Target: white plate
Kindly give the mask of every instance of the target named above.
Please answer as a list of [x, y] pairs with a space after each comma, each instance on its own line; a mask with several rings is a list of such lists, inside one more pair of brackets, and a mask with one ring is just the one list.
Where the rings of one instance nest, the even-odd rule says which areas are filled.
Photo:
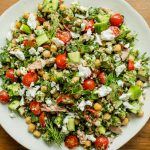
[[[98, 7], [100, 6], [110, 8], [115, 11], [122, 13], [125, 17], [127, 24], [131, 29], [137, 33], [138, 33], [138, 40], [135, 46], [143, 52], [147, 52], [149, 56], [150, 54], [150, 50], [149, 52], [150, 44], [150, 31], [148, 26], [142, 17], [128, 4], [123, 0], [80, 0], [82, 5], [85, 6], [94, 6]], [[38, 140], [33, 137], [32, 135], [27, 132], [27, 126], [24, 121], [20, 117], [13, 119], [12, 120], [9, 116], [10, 113], [7, 107], [1, 104], [0, 105], [0, 122], [2, 126], [7, 132], [12, 137], [18, 142], [24, 146], [25, 147], [32, 150], [40, 150], [38, 149], [47, 150], [56, 150], [59, 148], [55, 146], [49, 146], [45, 144], [42, 140]], [[6, 36], [10, 28], [10, 24], [20, 17], [23, 13], [27, 11], [31, 12], [35, 11], [38, 5], [38, 3], [42, 0], [22, 0], [20, 1], [10, 8], [1, 16], [0, 21], [0, 46], [4, 46]], [[148, 120], [150, 116], [150, 112], [149, 110], [150, 104], [150, 100], [147, 98], [150, 97], [150, 92], [146, 92], [146, 99], [145, 104], [143, 108], [145, 112], [144, 118], [139, 118], [141, 119], [136, 118], [130, 122], [128, 126], [124, 128], [124, 132], [114, 140], [113, 144], [111, 144], [109, 150], [115, 150], [119, 148], [125, 144], [128, 141], [136, 134], [138, 133]], [[68, 4], [72, 2], [72, 0], [65, 0]], [[65, 149], [67, 148], [62, 148]]]

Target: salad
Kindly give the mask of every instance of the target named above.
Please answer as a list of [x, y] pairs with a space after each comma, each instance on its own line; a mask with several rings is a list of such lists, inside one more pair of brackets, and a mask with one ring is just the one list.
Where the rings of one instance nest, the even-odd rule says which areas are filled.
[[127, 125], [132, 118], [131, 115], [142, 117], [144, 114], [142, 107], [145, 96], [145, 88], [150, 85], [150, 73], [149, 62], [150, 58], [136, 49], [134, 43], [136, 39], [136, 34], [131, 31], [125, 23], [124, 15], [105, 8], [82, 7], [79, 3], [74, 3], [68, 8], [62, 0], [45, 0], [39, 5], [36, 13], [25, 13], [11, 26], [11, 30], [8, 34], [6, 41], [6, 45], [0, 50], [0, 103], [7, 104], [11, 112], [9, 116], [13, 118], [18, 115], [24, 118], [28, 126], [28, 131], [37, 138], [41, 138], [47, 143], [53, 143], [60, 146], [64, 142], [65, 146], [70, 149], [82, 146], [87, 150], [95, 149], [106, 150], [114, 138], [122, 133], [122, 127]]

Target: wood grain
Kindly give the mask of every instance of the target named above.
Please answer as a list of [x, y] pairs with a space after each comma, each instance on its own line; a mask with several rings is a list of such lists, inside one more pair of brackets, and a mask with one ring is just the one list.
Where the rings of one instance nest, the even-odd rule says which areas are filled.
[[[132, 139], [125, 145], [119, 150], [150, 150], [150, 119], [148, 122], [142, 130]], [[0, 129], [0, 150], [27, 150], [24, 148], [10, 137], [2, 128], [1, 126]], [[150, 26], [150, 0], [125, 0], [128, 2], [143, 16]], [[9, 7], [16, 2], [18, 1], [16, 0], [0, 0], [0, 14], [1, 14]]]

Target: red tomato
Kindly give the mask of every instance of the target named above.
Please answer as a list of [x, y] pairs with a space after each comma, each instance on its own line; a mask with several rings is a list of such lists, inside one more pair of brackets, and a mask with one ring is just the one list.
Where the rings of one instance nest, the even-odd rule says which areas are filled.
[[65, 146], [71, 149], [72, 149], [78, 146], [79, 144], [79, 142], [77, 136], [73, 135], [70, 135], [66, 137], [65, 140]]
[[64, 42], [65, 44], [71, 40], [71, 36], [70, 32], [66, 31], [61, 31], [57, 32], [57, 33], [56, 37], [60, 40]]
[[110, 28], [112, 31], [116, 39], [120, 34], [120, 29], [118, 27], [114, 26], [110, 26]]
[[130, 60], [128, 62], [128, 70], [131, 71], [135, 69], [134, 66], [134, 61]]
[[10, 99], [8, 93], [6, 91], [2, 90], [1, 92], [0, 90], [0, 102], [4, 104], [8, 103]]
[[33, 82], [34, 83], [38, 80], [38, 76], [37, 73], [33, 72], [28, 72], [27, 74], [23, 76], [22, 81], [22, 82], [25, 86], [30, 87], [31, 83]]
[[35, 114], [36, 115], [40, 115], [41, 111], [41, 103], [34, 100], [35, 101], [31, 101], [30, 104], [30, 108], [31, 112]]
[[42, 47], [46, 49], [50, 49], [50, 46], [48, 45], [43, 45]]
[[101, 84], [105, 84], [106, 83], [105, 74], [106, 73], [102, 72], [100, 73], [99, 73], [98, 77], [99, 79]]
[[94, 80], [92, 79], [86, 79], [85, 81], [84, 79], [83, 88], [86, 90], [94, 90], [94, 89], [96, 85]]
[[56, 56], [56, 63], [57, 67], [61, 69], [65, 69], [67, 65], [66, 60], [67, 60], [66, 55], [67, 54], [60, 54]]
[[36, 43], [36, 41], [34, 40], [24, 40], [23, 43], [24, 46], [27, 47], [35, 47]]
[[119, 26], [117, 27], [121, 26], [124, 21], [124, 19], [122, 15], [120, 14], [115, 14], [111, 16], [110, 21], [111, 25], [114, 26]]
[[71, 97], [67, 95], [63, 95], [59, 96], [57, 100], [57, 104], [63, 103], [64, 104], [73, 104], [74, 103]]
[[101, 136], [99, 137], [97, 137], [95, 142], [94, 145], [95, 143], [95, 148], [98, 149], [105, 149], [106, 150], [108, 147], [109, 141], [107, 137]]
[[87, 30], [90, 29], [92, 30], [94, 26], [94, 21], [93, 20], [89, 20], [86, 26], [85, 31], [89, 31]]
[[40, 115], [39, 120], [40, 123], [43, 128], [46, 126], [45, 121], [45, 113], [43, 111]]
[[16, 80], [14, 73], [14, 69], [8, 69], [6, 72], [6, 78], [13, 80], [11, 81], [13, 82], [17, 81]]
[[45, 19], [41, 17], [38, 16], [37, 19], [41, 24], [45, 22]]

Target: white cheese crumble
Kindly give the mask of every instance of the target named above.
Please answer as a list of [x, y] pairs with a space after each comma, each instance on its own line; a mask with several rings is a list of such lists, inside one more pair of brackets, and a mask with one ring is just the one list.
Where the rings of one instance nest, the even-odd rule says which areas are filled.
[[134, 65], [135, 69], [137, 69], [137, 70], [141, 68], [142, 66], [140, 61], [137, 61], [137, 63], [136, 61]]
[[117, 67], [116, 67], [115, 71], [116, 71], [117, 78], [126, 68], [125, 64], [123, 64]]
[[53, 38], [52, 40], [56, 45], [58, 47], [64, 46], [64, 42], [60, 40], [57, 38]]
[[129, 102], [123, 102], [123, 105], [128, 109], [134, 109], [134, 105], [133, 107]]
[[94, 142], [96, 141], [96, 137], [95, 139], [94, 135], [86, 135], [86, 138], [91, 141]]
[[88, 29], [86, 34], [84, 34], [84, 35], [86, 39], [86, 41], [90, 40], [91, 38], [92, 33], [91, 29]]
[[86, 27], [87, 22], [83, 22], [81, 25], [81, 31], [84, 31]]
[[52, 104], [52, 100], [49, 98], [45, 101], [48, 106], [51, 106]]
[[11, 51], [10, 54], [15, 55], [18, 59], [23, 61], [24, 59], [25, 61], [25, 57], [23, 52], [19, 50], [17, 51]]
[[86, 105], [87, 106], [92, 106], [94, 104], [90, 101], [85, 101], [83, 100], [79, 103], [78, 108], [79, 109], [82, 111], [84, 111]]
[[115, 37], [112, 30], [110, 29], [108, 29], [102, 32], [101, 33], [101, 39], [105, 41], [111, 41], [115, 39]]
[[115, 54], [113, 57], [114, 61], [117, 62], [121, 61], [121, 58], [119, 54]]
[[29, 16], [27, 23], [27, 24], [30, 28], [34, 30], [36, 28], [37, 24], [36, 18], [34, 14], [31, 13]]
[[8, 32], [7, 36], [7, 40], [10, 41], [12, 40], [13, 36], [11, 32]]
[[118, 86], [123, 87], [124, 86], [124, 82], [122, 80], [118, 80], [117, 82]]
[[81, 65], [79, 65], [78, 68], [79, 72], [79, 76], [84, 79], [89, 77], [91, 74], [92, 73], [89, 67], [85, 67]]
[[44, 48], [42, 47], [38, 47], [37, 51], [40, 53], [42, 53], [44, 50]]
[[36, 55], [37, 54], [36, 49], [32, 47], [32, 48], [29, 49], [29, 54], [32, 55]]
[[80, 37], [80, 34], [72, 32], [70, 32], [71, 35], [73, 39], [76, 39]]
[[129, 48], [130, 47], [130, 43], [128, 43], [124, 45], [125, 48]]
[[20, 69], [19, 69], [22, 75], [28, 74], [27, 73], [27, 69], [24, 67], [20, 67]]
[[110, 93], [112, 90], [110, 87], [106, 86], [103, 85], [103, 86], [99, 88], [99, 89], [95, 91], [96, 95], [97, 93], [99, 97], [103, 97], [109, 94], [110, 94]]
[[102, 42], [100, 37], [96, 32], [95, 36], [96, 38], [94, 42], [95, 43], [99, 43], [97, 44], [102, 45]]
[[120, 100], [125, 101], [129, 100], [129, 99], [131, 95], [131, 93], [125, 93], [127, 94], [122, 94], [119, 98]]
[[95, 126], [99, 127], [101, 124], [101, 123], [98, 119], [95, 123]]
[[25, 103], [23, 95], [20, 101], [20, 106], [23, 106]]
[[3, 67], [1, 61], [0, 64], [0, 68], [2, 68]]

